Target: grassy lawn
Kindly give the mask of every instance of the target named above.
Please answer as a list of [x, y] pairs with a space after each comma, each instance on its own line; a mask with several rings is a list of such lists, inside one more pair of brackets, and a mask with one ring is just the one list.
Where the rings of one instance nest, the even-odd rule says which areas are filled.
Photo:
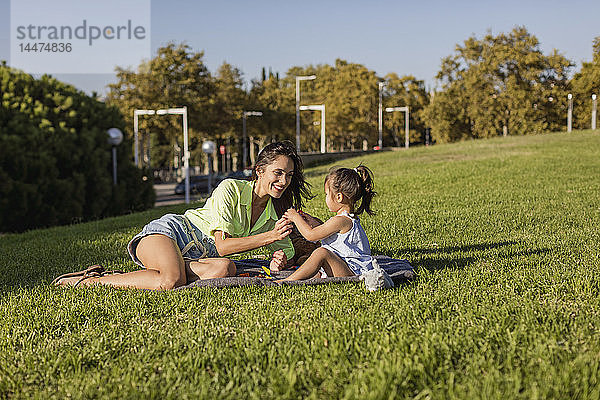
[[[0, 398], [335, 398], [600, 398], [600, 133], [580, 132], [501, 138], [372, 155], [339, 163], [351, 167], [362, 161], [373, 169], [379, 196], [374, 203], [379, 215], [361, 218], [375, 253], [409, 259], [419, 275], [415, 281], [385, 292], [367, 293], [361, 284], [302, 287], [210, 289], [164, 292], [94, 288], [67, 290], [48, 286], [54, 276], [94, 263], [134, 270], [126, 252], [126, 242], [148, 221], [167, 212], [183, 213], [185, 206], [166, 207], [118, 218], [0, 237]], [[307, 171], [318, 195], [307, 210], [326, 219], [322, 181], [328, 165]]]

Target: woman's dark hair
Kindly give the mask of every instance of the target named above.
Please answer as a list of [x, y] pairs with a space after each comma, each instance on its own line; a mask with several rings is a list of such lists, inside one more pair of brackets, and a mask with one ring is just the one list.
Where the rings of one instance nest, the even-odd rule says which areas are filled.
[[[366, 211], [370, 215], [374, 215], [375, 213], [370, 206], [373, 197], [377, 194], [374, 189], [374, 180], [372, 171], [367, 167], [362, 164], [353, 169], [349, 168], [337, 167], [332, 168], [326, 178], [325, 183], [335, 193], [341, 193], [348, 198], [355, 214], [359, 215]], [[361, 199], [360, 206], [354, 210], [354, 206]]]
[[253, 170], [253, 179], [257, 180], [257, 174], [256, 172], [258, 168], [263, 168], [275, 161], [280, 156], [285, 156], [291, 159], [294, 165], [294, 171], [292, 175], [290, 184], [281, 197], [272, 199], [276, 211], [279, 217], [288, 209], [292, 207], [300, 211], [303, 206], [303, 199], [309, 200], [314, 197], [310, 190], [310, 184], [305, 181], [303, 170], [303, 163], [294, 146], [290, 141], [279, 141], [268, 145], [260, 151]]

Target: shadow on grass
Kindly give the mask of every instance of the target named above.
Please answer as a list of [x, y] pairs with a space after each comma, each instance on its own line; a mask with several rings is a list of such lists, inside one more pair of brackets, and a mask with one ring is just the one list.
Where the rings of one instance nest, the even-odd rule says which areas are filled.
[[[504, 241], [493, 243], [484, 243], [450, 246], [419, 248], [407, 248], [396, 250], [380, 251], [376, 248], [373, 249], [373, 254], [381, 254], [396, 258], [401, 257], [405, 257], [407, 253], [415, 258], [408, 256], [408, 260], [417, 272], [420, 267], [432, 272], [447, 269], [455, 269], [460, 270], [479, 261], [490, 261], [496, 258], [506, 259], [536, 255], [542, 255], [550, 252], [550, 249], [531, 249], [516, 251], [510, 251], [511, 247], [517, 245], [523, 246], [524, 242], [520, 241]], [[484, 253], [496, 249], [502, 249], [501, 254], [496, 254], [487, 258]]]
[[399, 249], [398, 252], [401, 253], [435, 254], [444, 253], [463, 252], [478, 251], [482, 251], [520, 244], [524, 242], [518, 241], [501, 241], [503, 242], [472, 244], [456, 246], [449, 246], [439, 247], [437, 246], [425, 248], [409, 248]]
[[501, 241], [503, 242], [491, 243], [484, 243], [449, 246], [441, 246], [433, 245], [429, 247], [413, 247], [394, 249], [384, 249], [376, 247], [372, 247], [372, 253], [384, 255], [397, 258], [400, 254], [400, 256], [408, 254], [420, 255], [425, 254], [446, 254], [460, 252], [483, 252], [494, 249], [521, 244], [524, 243], [521, 241]]
[[[410, 263], [417, 270], [420, 268], [424, 268], [432, 272], [444, 269], [462, 269], [479, 261], [486, 261], [485, 257], [453, 257], [432, 258], [424, 258]], [[512, 258], [535, 255], [541, 255], [549, 253], [551, 249], [537, 249], [535, 250], [527, 250], [515, 252], [510, 252], [499, 257], [503, 258]]]

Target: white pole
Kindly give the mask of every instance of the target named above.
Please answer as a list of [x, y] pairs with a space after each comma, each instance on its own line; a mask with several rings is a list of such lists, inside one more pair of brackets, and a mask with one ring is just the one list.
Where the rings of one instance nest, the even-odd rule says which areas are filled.
[[320, 105], [311, 105], [299, 106], [299, 111], [309, 110], [314, 111], [321, 111], [321, 140], [320, 149], [321, 153], [326, 153], [326, 146], [325, 123], [325, 103]]
[[405, 148], [408, 149], [409, 147], [409, 108], [407, 105], [406, 109], [405, 120]]
[[404, 106], [402, 107], [389, 107], [385, 108], [386, 113], [387, 112], [405, 112], [405, 148], [408, 149], [409, 147], [409, 131], [410, 127], [409, 120], [410, 115], [409, 110], [409, 106]]
[[382, 99], [382, 91], [384, 83], [385, 82], [380, 82], [378, 83], [379, 89], [379, 97], [378, 118], [378, 145], [381, 151], [382, 147], [383, 149], [382, 142], [382, 138], [383, 120]]
[[596, 129], [597, 109], [597, 98], [596, 94], [593, 94], [592, 97], [592, 120], [591, 129], [594, 130]]
[[573, 98], [572, 94], [569, 93], [568, 96], [568, 109], [567, 128], [567, 132], [571, 132], [572, 130], [572, 116], [573, 102], [572, 98]]
[[316, 79], [316, 75], [311, 75], [309, 76], [296, 76], [296, 148], [297, 152], [300, 152], [300, 104], [299, 106], [300, 100], [300, 81], [305, 80], [312, 80]]
[[188, 148], [188, 125], [187, 110], [187, 106], [183, 106], [183, 123], [184, 145], [184, 162], [185, 184], [185, 203], [188, 204], [190, 203], [190, 187], [189, 164], [189, 160], [190, 154]]
[[246, 168], [247, 166], [247, 142], [246, 123], [246, 119], [247, 115], [246, 112], [243, 112], [243, 138], [242, 149], [243, 147], [242, 153], [243, 151], [242, 158], [242, 170]]
[[[248, 150], [247, 130], [246, 126], [247, 122], [247, 116], [261, 116], [264, 114], [260, 111], [243, 111], [243, 164], [243, 168], [247, 168], [247, 156]], [[251, 162], [254, 162], [254, 155], [252, 154]], [[252, 141], [252, 153], [254, 149], [253, 146], [255, 141]]]
[[138, 167], [138, 145], [139, 147], [138, 140], [138, 115], [137, 110], [134, 110], [134, 162], [136, 167]]
[[300, 77], [297, 76], [296, 79], [296, 150], [299, 154], [300, 150], [300, 114], [299, 110], [300, 92], [299, 85]]
[[322, 105], [321, 116], [321, 153], [326, 153], [326, 146], [325, 125], [325, 105]]

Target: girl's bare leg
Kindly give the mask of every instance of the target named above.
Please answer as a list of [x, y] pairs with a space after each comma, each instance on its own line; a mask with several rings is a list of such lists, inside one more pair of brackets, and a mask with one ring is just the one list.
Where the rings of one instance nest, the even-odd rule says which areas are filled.
[[321, 267], [324, 269], [328, 276], [353, 276], [354, 274], [347, 265], [345, 261], [332, 252], [324, 248], [321, 247], [316, 249], [304, 263], [292, 274], [283, 280], [303, 280], [311, 278], [319, 271]]
[[[131, 287], [143, 289], [166, 290], [186, 284], [187, 280], [186, 267], [180, 251], [175, 242], [167, 236], [156, 234], [152, 234], [141, 239], [136, 249], [136, 255], [147, 269], [121, 274], [111, 275], [99, 278], [89, 278], [80, 283], [86, 285], [100, 284], [118, 287]], [[218, 272], [222, 273], [228, 271], [227, 264], [221, 259], [201, 259], [203, 268], [199, 269], [196, 278], [213, 277], [214, 273]], [[73, 284], [80, 278], [68, 278], [59, 283], [63, 285]], [[210, 266], [214, 266], [217, 271], [212, 272]]]

